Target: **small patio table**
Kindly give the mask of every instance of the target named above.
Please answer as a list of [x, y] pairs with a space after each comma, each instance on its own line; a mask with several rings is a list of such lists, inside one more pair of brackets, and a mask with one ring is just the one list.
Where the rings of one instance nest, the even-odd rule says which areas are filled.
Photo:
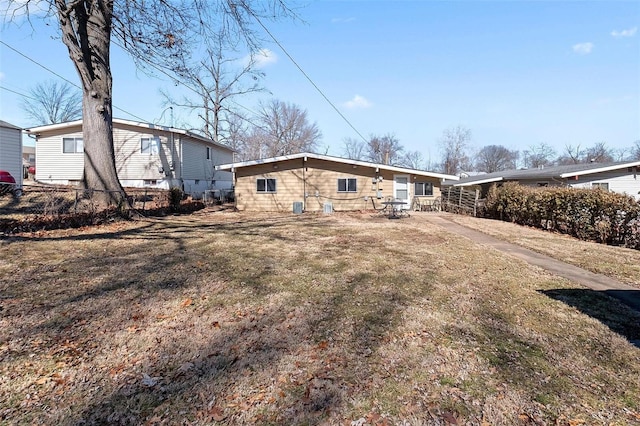
[[388, 219], [400, 219], [404, 213], [401, 206], [407, 203], [403, 201], [399, 201], [395, 200], [396, 201], [385, 201], [381, 203], [387, 208], [389, 208], [388, 215]]

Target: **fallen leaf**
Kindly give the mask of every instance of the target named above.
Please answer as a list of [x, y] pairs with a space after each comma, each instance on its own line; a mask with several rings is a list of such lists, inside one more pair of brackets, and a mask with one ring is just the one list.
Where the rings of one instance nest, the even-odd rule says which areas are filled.
[[318, 349], [326, 349], [328, 346], [328, 342], [326, 341], [321, 341], [318, 345]]
[[443, 418], [446, 422], [450, 424], [457, 425], [458, 423], [457, 419], [455, 417], [452, 413], [448, 412], [444, 412], [443, 414]]
[[37, 383], [35, 384], [42, 385], [48, 382], [49, 378], [47, 377], [42, 377], [35, 382]]
[[193, 302], [191, 298], [187, 298], [182, 302], [180, 306], [182, 307], [186, 307], [191, 305]]

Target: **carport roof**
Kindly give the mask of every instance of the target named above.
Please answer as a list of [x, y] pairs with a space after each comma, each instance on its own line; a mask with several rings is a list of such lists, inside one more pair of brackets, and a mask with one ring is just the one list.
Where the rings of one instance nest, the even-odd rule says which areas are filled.
[[471, 177], [461, 179], [451, 184], [455, 186], [469, 186], [501, 181], [508, 181], [530, 179], [563, 179], [578, 176], [600, 173], [633, 167], [640, 167], [640, 161], [633, 161], [629, 162], [591, 163], [538, 168], [502, 171]]

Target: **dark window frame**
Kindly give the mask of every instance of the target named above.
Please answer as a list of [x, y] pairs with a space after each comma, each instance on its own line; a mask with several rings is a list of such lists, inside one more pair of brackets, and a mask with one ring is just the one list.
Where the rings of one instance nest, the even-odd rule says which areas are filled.
[[353, 193], [357, 192], [357, 178], [338, 178], [337, 183], [337, 193]]
[[[421, 181], [419, 182], [414, 182], [414, 195], [417, 196], [433, 196], [433, 189], [434, 187], [433, 182], [427, 182]], [[422, 185], [422, 191], [418, 192], [418, 185]], [[431, 190], [427, 191], [427, 189], [428, 188]]]
[[256, 183], [256, 192], [261, 193], [277, 193], [277, 180], [274, 178], [257, 178]]

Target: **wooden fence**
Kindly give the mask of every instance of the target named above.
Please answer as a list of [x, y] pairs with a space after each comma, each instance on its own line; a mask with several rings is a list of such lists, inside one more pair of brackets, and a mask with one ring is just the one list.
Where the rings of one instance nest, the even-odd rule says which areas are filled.
[[484, 200], [479, 198], [479, 190], [466, 190], [461, 187], [452, 187], [443, 188], [441, 192], [441, 207], [443, 211], [462, 214], [477, 216], [479, 209], [483, 206]]

